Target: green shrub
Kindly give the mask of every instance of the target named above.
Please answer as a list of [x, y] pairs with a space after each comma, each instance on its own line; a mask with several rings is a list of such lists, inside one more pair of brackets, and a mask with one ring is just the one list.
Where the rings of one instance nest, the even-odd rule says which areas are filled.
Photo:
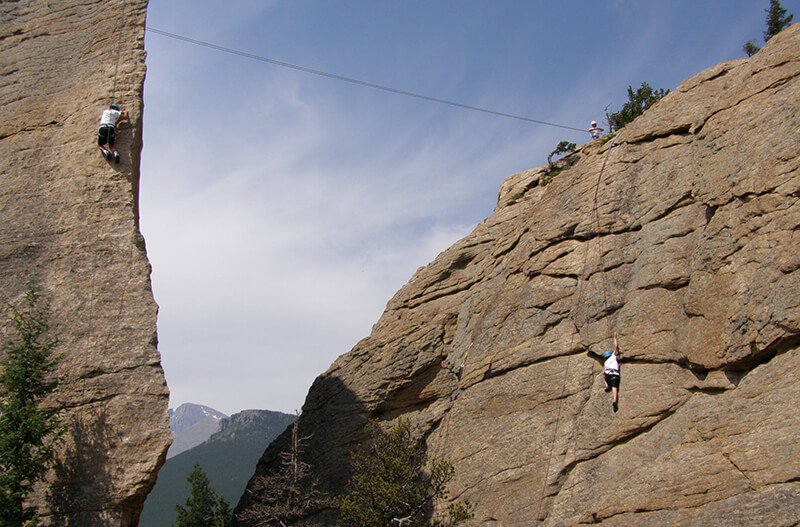
[[642, 114], [659, 100], [669, 93], [669, 90], [660, 89], [654, 90], [648, 83], [644, 82], [635, 92], [630, 85], [628, 91], [628, 100], [620, 111], [611, 114], [608, 118], [610, 127], [610, 132], [619, 130]]
[[340, 508], [343, 525], [351, 527], [371, 527], [401, 525], [413, 527], [448, 527], [460, 524], [472, 517], [472, 504], [467, 501], [451, 503], [444, 518], [428, 519], [435, 502], [447, 498], [447, 485], [454, 475], [453, 464], [439, 460], [429, 461], [422, 445], [413, 439], [408, 421], [401, 419], [395, 427], [387, 432], [382, 431], [376, 420], [369, 423], [366, 430], [371, 437], [368, 445], [352, 455], [354, 474], [351, 481], [351, 491], [337, 499]]
[[574, 153], [577, 147], [575, 143], [565, 141], [561, 141], [553, 151], [548, 155], [547, 162], [548, 166], [552, 166], [552, 159], [555, 155], [568, 154]]

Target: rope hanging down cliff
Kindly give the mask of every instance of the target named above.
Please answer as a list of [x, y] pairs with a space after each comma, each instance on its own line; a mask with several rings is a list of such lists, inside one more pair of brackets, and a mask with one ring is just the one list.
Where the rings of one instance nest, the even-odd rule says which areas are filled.
[[[83, 418], [83, 410], [86, 399], [86, 374], [88, 367], [88, 358], [93, 348], [94, 314], [94, 309], [96, 293], [96, 279], [98, 264], [98, 255], [100, 250], [98, 247], [93, 253], [89, 300], [88, 326], [86, 337], [86, 345], [84, 349], [83, 366], [83, 370], [81, 382], [81, 394], [79, 414], [78, 418], [81, 422]], [[115, 104], [115, 100], [120, 60], [121, 60], [122, 38], [125, 19], [125, 12], [127, 0], [123, 0], [120, 17], [117, 29], [117, 49], [111, 99], [111, 105]], [[97, 227], [94, 238], [96, 240], [100, 240], [100, 235], [102, 207], [98, 209], [98, 213], [96, 221]], [[101, 203], [107, 186], [103, 186], [100, 190], [100, 195], [96, 202]]]
[[[547, 487], [547, 483], [550, 472], [564, 404], [567, 381], [572, 355], [568, 353], [559, 400], [558, 411], [552, 437], [550, 441], [550, 450], [546, 467], [543, 478], [537, 512], [537, 518], [542, 518], [542, 507]], [[599, 246], [599, 262], [603, 293], [604, 312], [608, 312], [607, 291], [602, 245], [602, 239], [599, 228], [598, 198], [599, 188], [608, 160], [608, 155], [606, 155], [598, 175], [594, 190], [593, 203], [593, 212], [595, 231]], [[583, 284], [581, 276], [587, 274], [586, 268], [588, 259], [588, 244], [584, 252], [581, 273], [578, 277], [578, 283], [575, 301], [569, 313], [574, 313], [579, 305], [582, 294]], [[606, 153], [610, 152], [620, 134], [617, 134], [611, 141]], [[572, 333], [568, 350], [572, 349], [576, 332]], [[608, 320], [609, 339], [611, 337], [611, 327], [610, 320]]]
[[[606, 276], [604, 260], [604, 253], [602, 239], [600, 232], [600, 225], [598, 207], [598, 198], [599, 188], [608, 159], [607, 154], [604, 158], [603, 163], [596, 182], [593, 199], [593, 211], [595, 223], [595, 231], [598, 241], [598, 256], [600, 267], [600, 274], [602, 287], [604, 308], [604, 312], [608, 314], [608, 297]], [[607, 338], [611, 338], [613, 334], [610, 317], [606, 317], [608, 334]], [[607, 151], [610, 151], [614, 146], [619, 134], [617, 134], [612, 140]]]
[[120, 59], [121, 59], [122, 39], [122, 33], [124, 25], [126, 4], [127, 0], [123, 0], [120, 19], [118, 27], [118, 40], [116, 62], [112, 89], [111, 104], [115, 103], [115, 99]]

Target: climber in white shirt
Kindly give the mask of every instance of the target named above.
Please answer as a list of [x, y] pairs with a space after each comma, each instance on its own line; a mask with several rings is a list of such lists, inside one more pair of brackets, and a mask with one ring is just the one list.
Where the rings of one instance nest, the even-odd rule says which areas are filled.
[[618, 393], [620, 382], [620, 369], [618, 359], [618, 345], [616, 331], [614, 334], [614, 352], [606, 351], [604, 354], [604, 380], [606, 392], [612, 391], [613, 398], [612, 403], [613, 412], [617, 412], [618, 408]]
[[[120, 157], [118, 152], [115, 147], [116, 127], [118, 123], [129, 119], [127, 110], [121, 110], [117, 104], [111, 104], [109, 109], [103, 111], [98, 132], [98, 146], [106, 160], [110, 161], [113, 159], [116, 163], [120, 163]], [[107, 143], [109, 149], [104, 148]]]

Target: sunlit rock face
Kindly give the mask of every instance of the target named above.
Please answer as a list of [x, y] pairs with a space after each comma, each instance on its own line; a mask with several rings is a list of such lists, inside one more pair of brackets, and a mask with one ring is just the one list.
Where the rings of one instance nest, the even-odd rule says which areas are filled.
[[[449, 459], [456, 467], [450, 497], [475, 503], [473, 526], [583, 525], [632, 526], [697, 525], [793, 525], [800, 521], [800, 271], [800, 24], [776, 36], [756, 56], [719, 64], [685, 81], [617, 136], [588, 142], [558, 167], [564, 169], [549, 181], [546, 167], [516, 174], [503, 182], [494, 214], [416, 274], [391, 300], [371, 334], [333, 364], [311, 387], [301, 416], [301, 434], [311, 436], [305, 453], [331, 493], [340, 492], [349, 477], [347, 455], [362, 439], [366, 420], [408, 418], [433, 457]], [[622, 379], [618, 413], [603, 388], [601, 353], [610, 348], [615, 330], [619, 337]], [[269, 447], [256, 469], [257, 476], [276, 469], [289, 438], [283, 436]], [[238, 510], [249, 507], [249, 493], [244, 494]]]
[[[157, 349], [156, 322], [157, 308], [151, 288], [150, 267], [138, 225], [138, 196], [145, 61], [143, 46], [146, 0], [24, 0], [0, 3], [0, 300], [18, 303], [33, 270], [52, 311], [52, 334], [62, 341], [56, 352], [64, 355], [56, 371], [62, 380], [55, 397], [66, 406], [67, 429], [56, 466], [31, 499], [48, 525], [136, 525], [142, 505], [171, 442], [167, 410], [168, 392]], [[131, 122], [120, 127], [117, 144], [122, 157], [119, 165], [103, 160], [94, 142], [100, 115], [112, 99], [130, 112]], [[1, 330], [7, 335], [8, 326], [4, 318]]]

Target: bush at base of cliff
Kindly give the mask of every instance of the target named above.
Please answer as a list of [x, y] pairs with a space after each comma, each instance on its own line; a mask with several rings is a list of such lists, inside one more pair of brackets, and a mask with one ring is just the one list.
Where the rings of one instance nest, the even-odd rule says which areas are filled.
[[54, 391], [57, 385], [53, 370], [59, 358], [52, 355], [59, 341], [49, 335], [49, 306], [41, 301], [41, 290], [34, 277], [29, 281], [25, 298], [25, 307], [20, 310], [8, 304], [10, 312], [8, 319], [14, 335], [2, 345], [3, 358], [0, 362], [0, 526], [30, 526], [39, 524], [34, 509], [24, 507], [24, 500], [55, 460], [54, 444], [64, 431], [60, 418], [61, 408], [57, 405], [43, 406], [44, 399]]
[[302, 525], [306, 526], [317, 525], [304, 519], [329, 506], [329, 500], [318, 488], [318, 481], [312, 471], [312, 466], [301, 460], [306, 441], [311, 438], [299, 436], [299, 414], [292, 425], [291, 445], [289, 451], [281, 453], [281, 468], [277, 473], [259, 476], [253, 483], [252, 489], [247, 491], [251, 494], [252, 503], [246, 510], [237, 515], [237, 519], [253, 525], [270, 526]]
[[341, 514], [342, 524], [351, 527], [399, 526], [418, 527], [448, 527], [458, 525], [471, 518], [472, 505], [468, 501], [451, 503], [444, 518], [428, 519], [436, 502], [447, 498], [447, 486], [454, 475], [454, 467], [447, 461], [433, 460], [429, 463], [423, 447], [412, 438], [409, 422], [401, 419], [394, 428], [387, 432], [382, 431], [376, 420], [366, 426], [370, 437], [368, 445], [352, 456], [354, 474], [351, 481], [352, 491], [338, 498]]

